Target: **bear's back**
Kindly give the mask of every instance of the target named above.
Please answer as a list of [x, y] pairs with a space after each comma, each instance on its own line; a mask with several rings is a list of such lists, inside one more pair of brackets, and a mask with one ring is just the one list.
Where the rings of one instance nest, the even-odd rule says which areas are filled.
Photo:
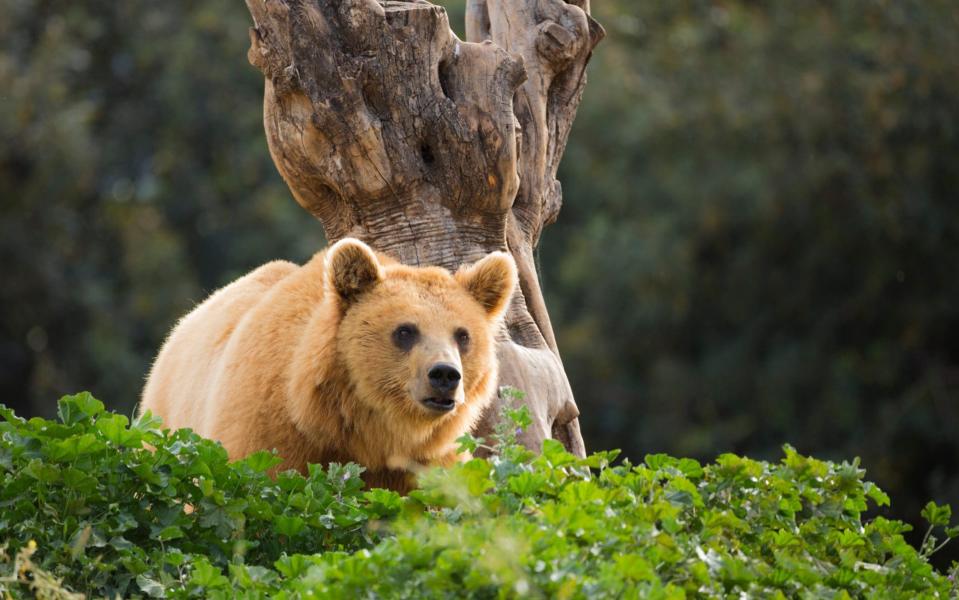
[[242, 321], [267, 295], [280, 282], [299, 269], [298, 265], [285, 261], [274, 261], [264, 265], [213, 293], [203, 302], [179, 321], [164, 344], [151, 370], [141, 401], [141, 411], [149, 410], [163, 418], [165, 427], [174, 428], [189, 427], [202, 434], [209, 434], [204, 410], [217, 378], [213, 375], [221, 370], [225, 351]]

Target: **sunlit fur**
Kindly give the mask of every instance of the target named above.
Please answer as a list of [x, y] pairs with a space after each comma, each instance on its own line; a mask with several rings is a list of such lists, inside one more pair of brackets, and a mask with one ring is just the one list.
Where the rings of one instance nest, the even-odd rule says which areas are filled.
[[[367, 467], [366, 483], [405, 491], [411, 483], [407, 474], [422, 465], [447, 464], [457, 459], [454, 440], [471, 427], [493, 396], [497, 373], [494, 339], [513, 290], [516, 272], [511, 256], [497, 252], [453, 275], [441, 268], [417, 268], [401, 265], [349, 238], [320, 253], [302, 267], [286, 262], [270, 262], [218, 291], [180, 321], [158, 355], [143, 393], [142, 408], [162, 417], [167, 427], [187, 427], [223, 443], [232, 458], [240, 458], [256, 450], [276, 448], [284, 462], [279, 468], [305, 469], [305, 464], [356, 461]], [[421, 405], [428, 387], [427, 370], [437, 362], [450, 362], [460, 367], [463, 379], [455, 410], [439, 415]], [[391, 334], [398, 325], [409, 323], [420, 329], [420, 340], [407, 353], [393, 345]], [[459, 327], [469, 331], [469, 348], [461, 353], [453, 334]]]

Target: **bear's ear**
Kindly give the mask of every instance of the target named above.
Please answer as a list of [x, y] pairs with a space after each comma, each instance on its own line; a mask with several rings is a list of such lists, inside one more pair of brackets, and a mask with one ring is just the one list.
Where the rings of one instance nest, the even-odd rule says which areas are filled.
[[364, 243], [354, 238], [345, 238], [333, 245], [327, 252], [325, 263], [325, 270], [328, 288], [335, 292], [346, 304], [353, 302], [363, 293], [371, 288], [382, 279], [383, 275], [378, 259], [372, 249]]
[[509, 253], [497, 251], [490, 254], [471, 266], [463, 267], [456, 273], [455, 278], [485, 309], [488, 315], [494, 319], [502, 316], [508, 306], [514, 290], [517, 277], [517, 271], [514, 259]]

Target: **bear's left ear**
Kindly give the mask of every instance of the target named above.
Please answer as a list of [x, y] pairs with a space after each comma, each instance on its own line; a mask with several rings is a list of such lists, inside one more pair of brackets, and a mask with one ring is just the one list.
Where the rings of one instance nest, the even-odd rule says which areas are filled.
[[327, 280], [327, 285], [347, 304], [352, 302], [364, 292], [369, 290], [382, 279], [383, 275], [378, 259], [372, 249], [364, 243], [354, 238], [345, 238], [333, 245], [327, 252], [325, 260], [325, 269]]
[[515, 287], [517, 272], [514, 259], [509, 253], [497, 251], [490, 254], [471, 266], [463, 267], [456, 272], [455, 278], [484, 308], [489, 316], [494, 319], [501, 317], [507, 308]]

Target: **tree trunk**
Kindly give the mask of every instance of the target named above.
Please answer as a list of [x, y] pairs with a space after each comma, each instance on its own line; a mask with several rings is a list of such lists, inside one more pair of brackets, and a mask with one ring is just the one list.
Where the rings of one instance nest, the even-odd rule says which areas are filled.
[[[460, 41], [450, 29], [445, 10], [422, 0], [246, 0], [254, 20], [249, 60], [265, 74], [264, 122], [271, 155], [297, 201], [322, 222], [330, 243], [351, 235], [410, 265], [439, 265], [452, 270], [491, 251], [508, 249], [517, 261], [521, 284], [514, 298], [499, 342], [500, 383], [522, 390], [534, 422], [520, 437], [526, 445], [537, 449], [548, 436], [560, 439], [572, 453], [584, 454], [577, 409], [559, 354], [539, 283], [533, 254], [543, 227], [555, 221], [561, 204], [561, 188], [555, 176], [585, 83], [585, 67], [593, 47], [603, 37], [603, 29], [588, 16], [590, 0], [467, 0], [467, 42]], [[488, 432], [498, 411], [493, 410], [476, 433]]]

